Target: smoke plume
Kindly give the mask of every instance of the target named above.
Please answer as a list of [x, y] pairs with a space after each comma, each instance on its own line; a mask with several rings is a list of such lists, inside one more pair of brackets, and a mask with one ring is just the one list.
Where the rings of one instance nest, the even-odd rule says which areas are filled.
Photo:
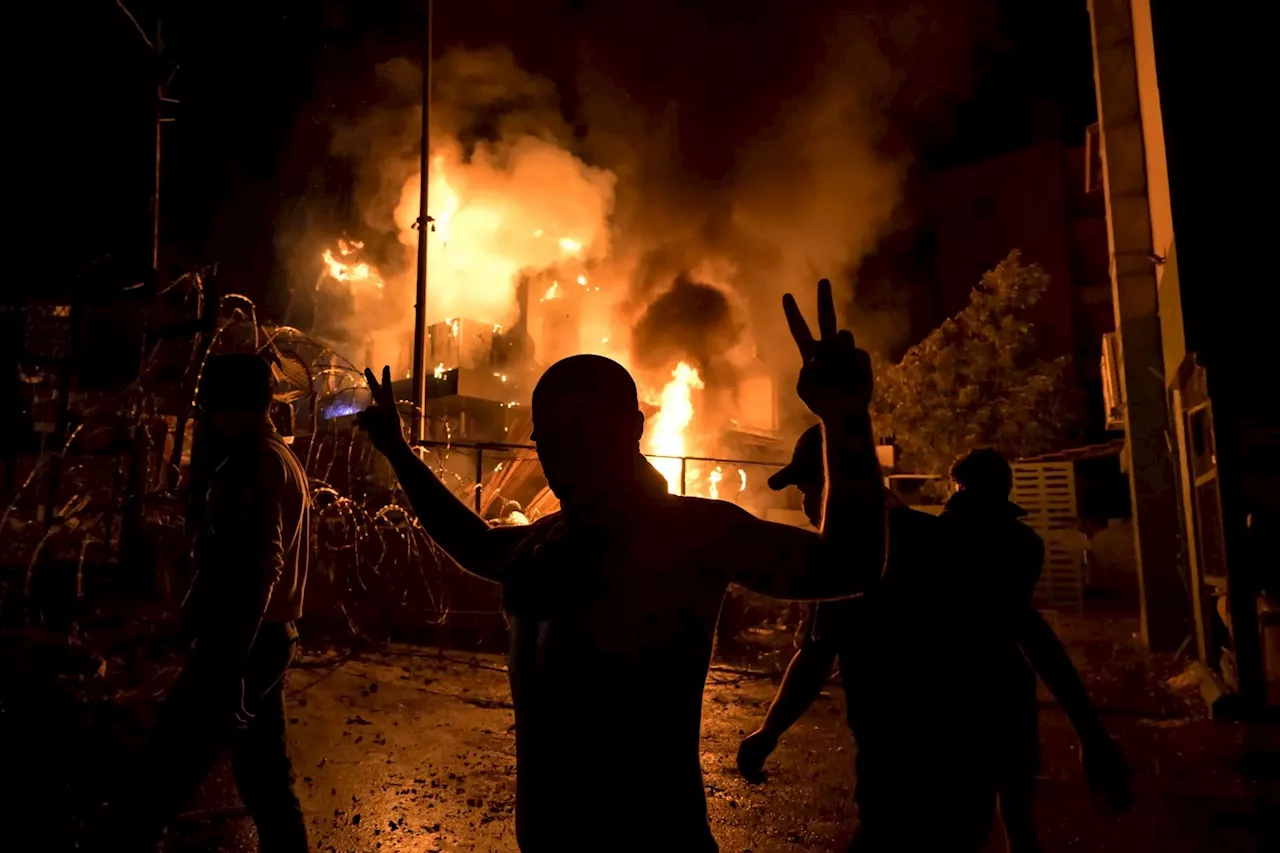
[[738, 314], [725, 291], [680, 275], [670, 288], [653, 299], [632, 329], [632, 348], [635, 355], [635, 367], [654, 374], [669, 373], [672, 365], [684, 360], [700, 367], [702, 382], [711, 387], [734, 387], [737, 381], [737, 368], [732, 355], [742, 342], [745, 328]]
[[[859, 265], [896, 223], [915, 130], [947, 111], [962, 87], [977, 27], [971, 3], [870, 1], [855, 15], [843, 3], [785, 4], [743, 1], [702, 11], [674, 0], [579, 4], [554, 22], [555, 55], [577, 75], [557, 83], [523, 68], [508, 49], [448, 50], [434, 66], [429, 273], [428, 313], [433, 321], [459, 316], [504, 326], [516, 321], [518, 282], [538, 281], [536, 305], [555, 306], [568, 289], [584, 305], [581, 349], [609, 354], [627, 363], [648, 392], [661, 388], [678, 360], [695, 366], [708, 388], [731, 391], [740, 377], [764, 367], [780, 381], [798, 364], [778, 306], [782, 293], [793, 292], [811, 317], [815, 280], [830, 277], [841, 304], [854, 305]], [[342, 314], [350, 339], [374, 338], [375, 360], [408, 365], [418, 189], [421, 68], [401, 58], [380, 65], [376, 106], [336, 131], [332, 149], [353, 164], [357, 179], [353, 200], [367, 233], [362, 257], [377, 268], [383, 286], [365, 291]], [[863, 344], [879, 349], [896, 343], [905, 325], [896, 313], [851, 312], [847, 320]]]
[[[507, 49], [450, 52], [436, 64], [431, 120], [431, 157], [429, 173], [428, 323], [463, 317], [499, 327], [514, 325], [518, 318], [517, 289], [522, 274], [556, 269], [560, 265], [583, 267], [608, 256], [615, 180], [609, 171], [587, 165], [567, 148], [565, 124], [555, 108], [555, 92], [548, 82], [519, 69]], [[379, 271], [383, 286], [351, 306], [344, 317], [348, 336], [369, 339], [375, 362], [407, 367], [413, 324], [414, 293], [420, 184], [421, 68], [399, 58], [378, 67], [385, 100], [360, 121], [337, 131], [333, 149], [354, 162], [358, 179], [354, 199], [366, 228], [378, 238], [371, 261]]]

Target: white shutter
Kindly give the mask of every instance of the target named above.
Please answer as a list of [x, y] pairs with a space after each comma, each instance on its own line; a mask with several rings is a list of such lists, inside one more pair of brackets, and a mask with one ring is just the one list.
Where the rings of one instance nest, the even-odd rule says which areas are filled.
[[1029, 513], [1023, 520], [1045, 541], [1045, 563], [1036, 592], [1037, 603], [1048, 608], [1079, 613], [1083, 608], [1083, 590], [1082, 541], [1078, 528], [1074, 467], [1073, 462], [1016, 462], [1013, 466], [1014, 483], [1011, 499]]

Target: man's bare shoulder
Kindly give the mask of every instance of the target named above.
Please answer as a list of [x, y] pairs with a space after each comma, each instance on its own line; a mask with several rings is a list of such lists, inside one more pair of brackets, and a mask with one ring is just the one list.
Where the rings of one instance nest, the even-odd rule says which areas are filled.
[[688, 496], [673, 496], [672, 512], [670, 521], [672, 533], [680, 531], [686, 539], [721, 544], [731, 541], [742, 543], [749, 541], [758, 541], [760, 536], [781, 535], [789, 541], [798, 537], [816, 537], [816, 533], [789, 525], [762, 519], [741, 506], [728, 501]]
[[723, 500], [698, 497], [674, 495], [670, 497], [674, 509], [680, 519], [715, 526], [733, 526], [760, 521], [757, 517], [739, 505]]
[[538, 535], [546, 533], [552, 530], [563, 521], [563, 512], [557, 511], [552, 513], [542, 516], [532, 521], [527, 525], [517, 526], [513, 528], [524, 532], [528, 535]]
[[490, 528], [489, 535], [495, 539], [500, 540], [514, 556], [514, 549], [521, 548], [527, 544], [536, 544], [551, 537], [562, 520], [562, 513], [558, 511], [540, 517], [524, 525], [497, 525]]

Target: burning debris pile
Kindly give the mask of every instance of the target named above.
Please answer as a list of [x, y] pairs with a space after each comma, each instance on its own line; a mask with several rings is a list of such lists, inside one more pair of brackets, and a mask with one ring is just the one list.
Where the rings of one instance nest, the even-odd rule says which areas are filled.
[[[733, 376], [716, 337], [701, 338], [699, 346], [687, 355], [679, 345], [680, 323], [696, 322], [680, 316], [682, 295], [696, 287], [716, 299], [723, 315], [714, 319], [734, 331], [727, 300], [714, 288], [678, 280], [666, 300], [660, 300], [637, 322], [636, 335], [645, 342], [667, 341], [661, 351], [645, 345], [643, 359], [634, 359], [627, 345], [633, 334], [619, 318], [617, 294], [624, 285], [598, 258], [601, 237], [589, 241], [542, 228], [527, 229], [515, 243], [499, 237], [514, 231], [513, 220], [532, 225], [533, 214], [483, 192], [474, 204], [452, 188], [467, 183], [441, 172], [431, 183], [443, 190], [442, 214], [434, 216], [429, 241], [429, 290], [430, 307], [438, 300], [468, 312], [464, 317], [447, 316], [430, 325], [428, 363], [432, 368], [427, 407], [427, 439], [446, 446], [458, 443], [525, 444], [530, 436], [527, 409], [533, 385], [543, 369], [560, 358], [582, 352], [600, 353], [629, 366], [640, 380], [642, 397], [651, 410], [644, 449], [667, 478], [671, 491], [730, 499], [745, 491], [746, 472], [739, 467], [731, 472], [732, 483], [722, 484], [723, 469], [703, 471], [680, 457], [712, 455], [721, 449], [718, 435], [728, 424], [696, 421], [695, 407], [724, 399], [723, 388], [709, 394], [702, 375]], [[502, 497], [498, 517], [519, 523], [555, 507], [532, 457], [508, 460], [495, 469], [453, 469], [446, 449], [441, 465], [460, 483], [469, 476], [473, 488], [488, 475], [501, 474], [506, 491], [519, 497]], [[389, 289], [404, 292], [407, 281], [389, 287], [381, 272], [363, 258], [361, 241], [342, 239], [322, 252], [323, 265], [319, 286], [342, 287], [356, 307], [385, 302]], [[400, 319], [391, 328], [366, 331], [365, 360], [374, 366], [386, 354], [396, 374], [408, 379], [407, 346], [413, 330]], [[324, 410], [329, 418], [355, 412], [354, 395]], [[477, 510], [496, 506], [487, 498], [476, 501]], [[445, 158], [435, 157], [434, 168], [444, 169]], [[359, 307], [352, 323], [364, 319]]]

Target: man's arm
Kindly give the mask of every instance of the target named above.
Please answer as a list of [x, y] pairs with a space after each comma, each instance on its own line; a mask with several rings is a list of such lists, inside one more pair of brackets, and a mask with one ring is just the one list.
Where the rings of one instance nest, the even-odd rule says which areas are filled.
[[384, 368], [382, 381], [378, 382], [370, 369], [365, 372], [374, 403], [358, 415], [358, 421], [374, 445], [389, 461], [417, 517], [429, 536], [464, 570], [490, 580], [499, 581], [509, 556], [524, 534], [519, 528], [492, 528], [446, 488], [416, 454], [405, 440], [396, 401], [393, 394], [389, 368]]
[[1063, 709], [1076, 732], [1081, 746], [1081, 761], [1087, 780], [1094, 793], [1112, 809], [1118, 810], [1126, 807], [1130, 800], [1129, 782], [1130, 770], [1121, 752], [1102, 725], [1100, 717], [1067, 651], [1050, 626], [1033, 607], [1027, 606], [1016, 619], [1015, 628], [1019, 645], [1025, 657]]
[[1041, 573], [1045, 557], [1045, 545], [1041, 538], [1028, 528], [1019, 526], [1021, 556], [1016, 565], [1027, 569], [1014, 581], [1022, 584], [1017, 588], [1018, 597], [1013, 614], [1013, 626], [1016, 640], [1024, 656], [1064, 710], [1082, 742], [1106, 738], [1096, 710], [1070, 656], [1052, 628], [1031, 603], [1034, 587]]
[[768, 738], [775, 742], [804, 715], [818, 697], [831, 674], [837, 655], [836, 645], [823, 635], [808, 634], [790, 663], [760, 729]]
[[850, 597], [870, 590], [882, 576], [888, 547], [888, 530], [883, 481], [873, 443], [869, 416], [865, 413], [823, 424], [825, 461], [827, 473], [821, 534], [755, 518], [744, 510], [738, 510], [723, 540], [732, 581], [757, 592], [779, 598], [810, 600]]
[[762, 724], [758, 730], [744, 738], [740, 745], [737, 760], [740, 773], [748, 782], [757, 783], [763, 781], [763, 764], [776, 748], [780, 737], [803, 716], [820, 694], [832, 670], [837, 654], [836, 644], [820, 631], [814, 631], [821, 616], [816, 614], [805, 634], [802, 644], [790, 663]]
[[404, 441], [399, 446], [393, 445], [385, 453], [414, 511], [427, 533], [464, 570], [489, 580], [500, 581], [507, 560], [525, 532], [517, 527], [492, 528], [454, 495]]
[[1017, 641], [1024, 656], [1062, 708], [1083, 744], [1108, 737], [1101, 724], [1100, 719], [1075, 666], [1062, 643], [1040, 613], [1034, 607], [1028, 606], [1022, 609], [1016, 618], [1015, 626]]
[[815, 340], [792, 295], [783, 298], [784, 313], [802, 359], [796, 393], [822, 423], [825, 476], [822, 529], [819, 536], [784, 526], [741, 517], [729, 535], [734, 571], [731, 579], [753, 590], [782, 598], [813, 599], [845, 597], [867, 591], [880, 579], [889, 545], [883, 481], [875, 450], [869, 408], [874, 386], [869, 355], [856, 347], [852, 332], [838, 329], [830, 282], [823, 278], [818, 285], [819, 340]]

